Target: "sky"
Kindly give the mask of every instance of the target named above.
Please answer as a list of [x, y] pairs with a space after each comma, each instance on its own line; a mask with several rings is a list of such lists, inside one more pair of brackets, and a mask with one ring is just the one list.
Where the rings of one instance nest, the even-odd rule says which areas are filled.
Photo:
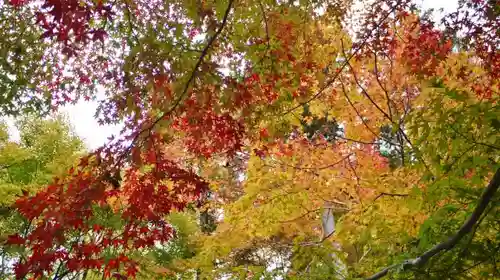
[[[97, 107], [98, 101], [84, 101], [82, 100], [76, 104], [63, 107], [61, 111], [67, 115], [77, 135], [80, 136], [88, 148], [92, 150], [106, 143], [108, 137], [112, 135], [116, 135], [120, 132], [121, 126], [117, 125], [99, 125], [94, 117]], [[418, 4], [425, 9], [431, 8], [435, 9], [434, 16], [438, 18], [444, 13], [448, 13], [454, 11], [457, 7], [457, 0], [417, 0]], [[12, 127], [12, 121], [8, 121], [14, 140], [18, 134]], [[443, 12], [436, 11], [442, 7]]]
[[74, 105], [68, 105], [62, 108], [62, 112], [67, 115], [76, 133], [84, 142], [89, 149], [93, 150], [101, 146], [107, 142], [107, 138], [113, 135], [118, 135], [122, 127], [118, 125], [99, 125], [97, 121], [94, 117], [98, 105], [98, 101], [86, 101], [82, 100]]

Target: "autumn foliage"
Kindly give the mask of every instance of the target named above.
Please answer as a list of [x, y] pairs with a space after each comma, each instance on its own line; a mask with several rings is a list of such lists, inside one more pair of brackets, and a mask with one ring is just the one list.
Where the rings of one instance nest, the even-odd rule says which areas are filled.
[[[104, 275], [109, 276], [124, 266], [127, 276], [134, 276], [137, 269], [134, 262], [125, 255], [129, 251], [152, 246], [157, 242], [166, 242], [174, 235], [173, 230], [162, 217], [174, 210], [182, 210], [188, 203], [196, 200], [207, 188], [207, 184], [196, 175], [179, 167], [161, 152], [161, 143], [153, 135], [149, 140], [151, 149], [145, 152], [131, 152], [138, 156], [143, 164], [154, 164], [154, 168], [146, 172], [134, 167], [127, 168], [124, 178], [125, 182], [119, 191], [106, 182], [104, 176], [96, 176], [102, 167], [89, 162], [89, 157], [83, 158], [78, 166], [71, 169], [66, 177], [56, 180], [44, 190], [31, 197], [25, 197], [18, 200], [16, 206], [19, 212], [34, 225], [25, 236], [14, 235], [9, 237], [9, 243], [31, 247], [33, 251], [27, 260], [16, 265], [15, 270], [17, 277], [21, 278], [30, 272], [36, 277], [52, 272], [54, 264], [62, 262], [66, 264], [69, 272], [90, 269], [104, 269]], [[127, 200], [120, 210], [124, 228], [118, 232], [94, 219], [97, 211], [110, 211], [109, 200], [123, 195]], [[89, 241], [79, 240], [79, 236], [67, 236], [71, 232], [87, 232], [92, 231], [96, 239]], [[122, 247], [122, 253], [113, 258], [103, 259], [104, 250], [114, 247]], [[101, 153], [110, 152], [104, 149], [95, 153], [92, 160], [101, 161]], [[73, 244], [70, 250], [65, 249], [66, 242]], [[108, 165], [114, 164], [107, 161]]]
[[[140, 270], [141, 257], [136, 254], [173, 241], [177, 232], [166, 219], [169, 214], [217, 202], [227, 216], [212, 236], [200, 238], [199, 262], [186, 267], [204, 267], [202, 259], [220, 259], [232, 265], [238, 262], [238, 252], [255, 249], [248, 244], [272, 249], [273, 242], [284, 246], [320, 244], [333, 235], [327, 234], [318, 242], [310, 238], [321, 234], [315, 219], [326, 206], [339, 210], [344, 216], [336, 243], [346, 247], [361, 244], [365, 253], [376, 260], [353, 269], [363, 277], [383, 266], [387, 259], [377, 257], [385, 250], [389, 255], [398, 253], [400, 244], [413, 242], [433, 212], [428, 208], [461, 200], [445, 200], [434, 185], [451, 176], [441, 166], [458, 167], [455, 175], [467, 172], [466, 181], [478, 189], [494, 172], [495, 160], [484, 156], [492, 151], [498, 152], [498, 141], [486, 127], [493, 124], [498, 98], [498, 50], [486, 33], [497, 26], [488, 1], [471, 1], [476, 16], [489, 18], [483, 27], [464, 22], [472, 39], [462, 51], [454, 51], [454, 36], [460, 31], [455, 21], [442, 31], [430, 20], [414, 12], [409, 1], [374, 1], [355, 37], [340, 23], [346, 15], [333, 13], [351, 5], [347, 0], [338, 7], [326, 1], [322, 15], [313, 7], [265, 1], [210, 1], [165, 3], [159, 1], [101, 1], [46, 0], [41, 2], [9, 1], [12, 9], [27, 9], [35, 15], [40, 42], [49, 42], [50, 50], [65, 59], [54, 64], [56, 77], [44, 82], [53, 93], [52, 101], [56, 107], [78, 100], [77, 89], [65, 85], [75, 83], [93, 93], [97, 84], [106, 95], [96, 116], [101, 123], [124, 122], [122, 134], [83, 158], [63, 176], [32, 196], [25, 194], [16, 201], [15, 207], [24, 219], [24, 231], [8, 237], [8, 245], [22, 248], [24, 255], [14, 266], [15, 277], [40, 279], [53, 274], [55, 279], [84, 271], [95, 271], [107, 278], [135, 278]], [[472, 144], [456, 141], [466, 128], [461, 125], [470, 123]], [[227, 185], [243, 195], [229, 200], [218, 187]], [[455, 108], [478, 112], [479, 120], [474, 116], [463, 120]], [[336, 124], [334, 132], [318, 124], [319, 120]], [[309, 138], [303, 131], [316, 125], [320, 127]], [[424, 201], [425, 194], [439, 201]], [[466, 166], [469, 159], [479, 165]], [[303, 114], [307, 105], [311, 115]], [[352, 262], [352, 251], [346, 263]]]

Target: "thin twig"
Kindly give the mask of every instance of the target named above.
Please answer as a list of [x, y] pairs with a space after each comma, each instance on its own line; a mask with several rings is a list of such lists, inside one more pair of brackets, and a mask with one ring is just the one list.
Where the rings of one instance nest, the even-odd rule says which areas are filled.
[[456, 129], [453, 125], [454, 124], [449, 124], [449, 127], [458, 135], [465, 139], [465, 140], [472, 141], [472, 143], [479, 145], [485, 146], [496, 150], [500, 150], [500, 147], [498, 147], [494, 145], [489, 144], [476, 141], [472, 135], [471, 133], [471, 138], [468, 137]]
[[[377, 109], [377, 110], [381, 112], [384, 117], [388, 120], [394, 125], [397, 126], [399, 132], [404, 139], [410, 146], [415, 153], [420, 162], [421, 162], [429, 173], [432, 174], [430, 168], [423, 159], [420, 155], [419, 151], [416, 148], [412, 143], [409, 138], [404, 131], [400, 124], [401, 123], [397, 123], [373, 100], [366, 90], [360, 83], [353, 68], [349, 62], [348, 59], [346, 62], [350, 69], [353, 76], [354, 80], [357, 85], [362, 91], [363, 93], [369, 100]], [[342, 49], [344, 56], [346, 56], [345, 51], [343, 45], [343, 41], [341, 40]]]
[[287, 164], [285, 163], [281, 163], [281, 165], [299, 170], [321, 170], [330, 168], [341, 163], [349, 158], [353, 154], [348, 154], [348, 155], [343, 157], [343, 158], [331, 164], [325, 165], [326, 166], [314, 167], [303, 167], [292, 165]]
[[[378, 105], [368, 93], [366, 89], [362, 86], [358, 78], [354, 69], [348, 60], [347, 62], [346, 60], [347, 65], [351, 71], [354, 80], [356, 84], [361, 90], [362, 92], [377, 109], [377, 110], [381, 112], [385, 118], [389, 119], [392, 123], [392, 118]], [[341, 38], [341, 47], [344, 58], [346, 55], [343, 41]]]
[[270, 43], [270, 37], [269, 33], [268, 22], [264, 7], [263, 6], [261, 1], [259, 1], [259, 4], [262, 15], [264, 22], [265, 26], [266, 38], [267, 48], [266, 52], [268, 52], [270, 49], [271, 48]]
[[368, 130], [370, 132], [377, 138], [380, 138], [380, 136], [376, 133], [374, 131], [367, 123], [363, 116], [361, 115], [359, 111], [355, 106], [349, 97], [347, 93], [344, 85], [342, 81], [342, 79], [340, 79], [341, 87], [342, 87], [342, 91], [345, 97], [349, 104], [354, 110], [356, 114], [360, 119], [361, 121]]
[[304, 102], [299, 103], [299, 105], [295, 106], [288, 110], [279, 114], [283, 116], [288, 114], [300, 107], [309, 103], [317, 98], [322, 95], [324, 91], [332, 85], [340, 75], [342, 71], [347, 65], [348, 62], [363, 48], [367, 42], [373, 31], [374, 30], [380, 27], [389, 16], [392, 11], [396, 9], [400, 1], [397, 2], [391, 9], [381, 20], [370, 32], [363, 40], [360, 44], [358, 48], [355, 49], [342, 65], [338, 68], [336, 72], [330, 80], [326, 81], [324, 85], [319, 89], [319, 91], [310, 98]]
[[373, 200], [375, 201], [380, 198], [384, 196], [399, 197], [407, 197], [408, 195], [409, 194], [405, 194], [391, 193], [382, 192]]
[[312, 213], [318, 212], [319, 211], [323, 209], [321, 208], [316, 208], [318, 209], [308, 210], [304, 213], [297, 217], [289, 220], [280, 221], [280, 223], [290, 223], [298, 220], [307, 216]]
[[372, 249], [371, 246], [361, 257], [358, 261], [359, 264], [368, 254]]
[[387, 100], [387, 104], [390, 118], [393, 119], [393, 115], [391, 107], [391, 101], [392, 101], [389, 96], [388, 90], [386, 88], [382, 83], [379, 76], [378, 63], [377, 59], [377, 55], [375, 51], [374, 52], [374, 72], [376, 80], [378, 84], [382, 90], [385, 94]]
[[129, 146], [124, 154], [128, 154], [133, 145], [144, 132], [152, 130], [164, 117], [172, 113], [180, 104], [186, 95], [191, 84], [194, 80], [199, 70], [200, 65], [204, 62], [204, 60], [207, 55], [209, 50], [226, 25], [234, 0], [230, 0], [222, 21], [220, 26], [215, 33], [210, 39], [207, 44], [202, 51], [200, 56], [197, 61], [197, 62], [190, 75], [189, 78], [184, 87], [183, 90], [179, 96], [174, 102], [170, 109], [163, 113], [154, 121], [149, 125], [145, 128], [138, 132], [133, 139], [131, 145]]

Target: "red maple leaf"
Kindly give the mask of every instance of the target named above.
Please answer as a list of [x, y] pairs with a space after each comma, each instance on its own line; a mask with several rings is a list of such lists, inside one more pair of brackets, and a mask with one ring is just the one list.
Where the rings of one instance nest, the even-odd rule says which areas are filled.
[[24, 5], [27, 1], [28, 0], [10, 0], [9, 3], [11, 5], [15, 7], [19, 7]]
[[102, 42], [104, 42], [104, 39], [107, 34], [107, 32], [102, 29], [98, 29], [91, 32], [93, 35], [92, 39], [95, 41], [98, 40]]
[[25, 239], [21, 237], [17, 234], [12, 234], [14, 235], [9, 235], [7, 239], [7, 244], [16, 245], [23, 245], [25, 243]]

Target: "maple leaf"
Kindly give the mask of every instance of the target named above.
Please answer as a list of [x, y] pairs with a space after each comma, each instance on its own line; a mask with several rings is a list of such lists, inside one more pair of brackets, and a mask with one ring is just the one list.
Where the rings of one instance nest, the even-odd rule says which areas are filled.
[[94, 40], [98, 40], [102, 42], [104, 42], [104, 39], [107, 34], [107, 32], [101, 29], [99, 29], [91, 32], [93, 35], [92, 39]]
[[26, 5], [27, 0], [9, 0], [9, 4], [16, 7], [20, 7], [24, 5], [25, 3]]
[[7, 241], [8, 244], [17, 245], [24, 245], [26, 240], [18, 235], [19, 234], [15, 234], [13, 235], [8, 236]]
[[269, 137], [269, 133], [266, 128], [262, 128], [259, 133], [260, 134], [260, 138], [263, 138], [264, 139]]

